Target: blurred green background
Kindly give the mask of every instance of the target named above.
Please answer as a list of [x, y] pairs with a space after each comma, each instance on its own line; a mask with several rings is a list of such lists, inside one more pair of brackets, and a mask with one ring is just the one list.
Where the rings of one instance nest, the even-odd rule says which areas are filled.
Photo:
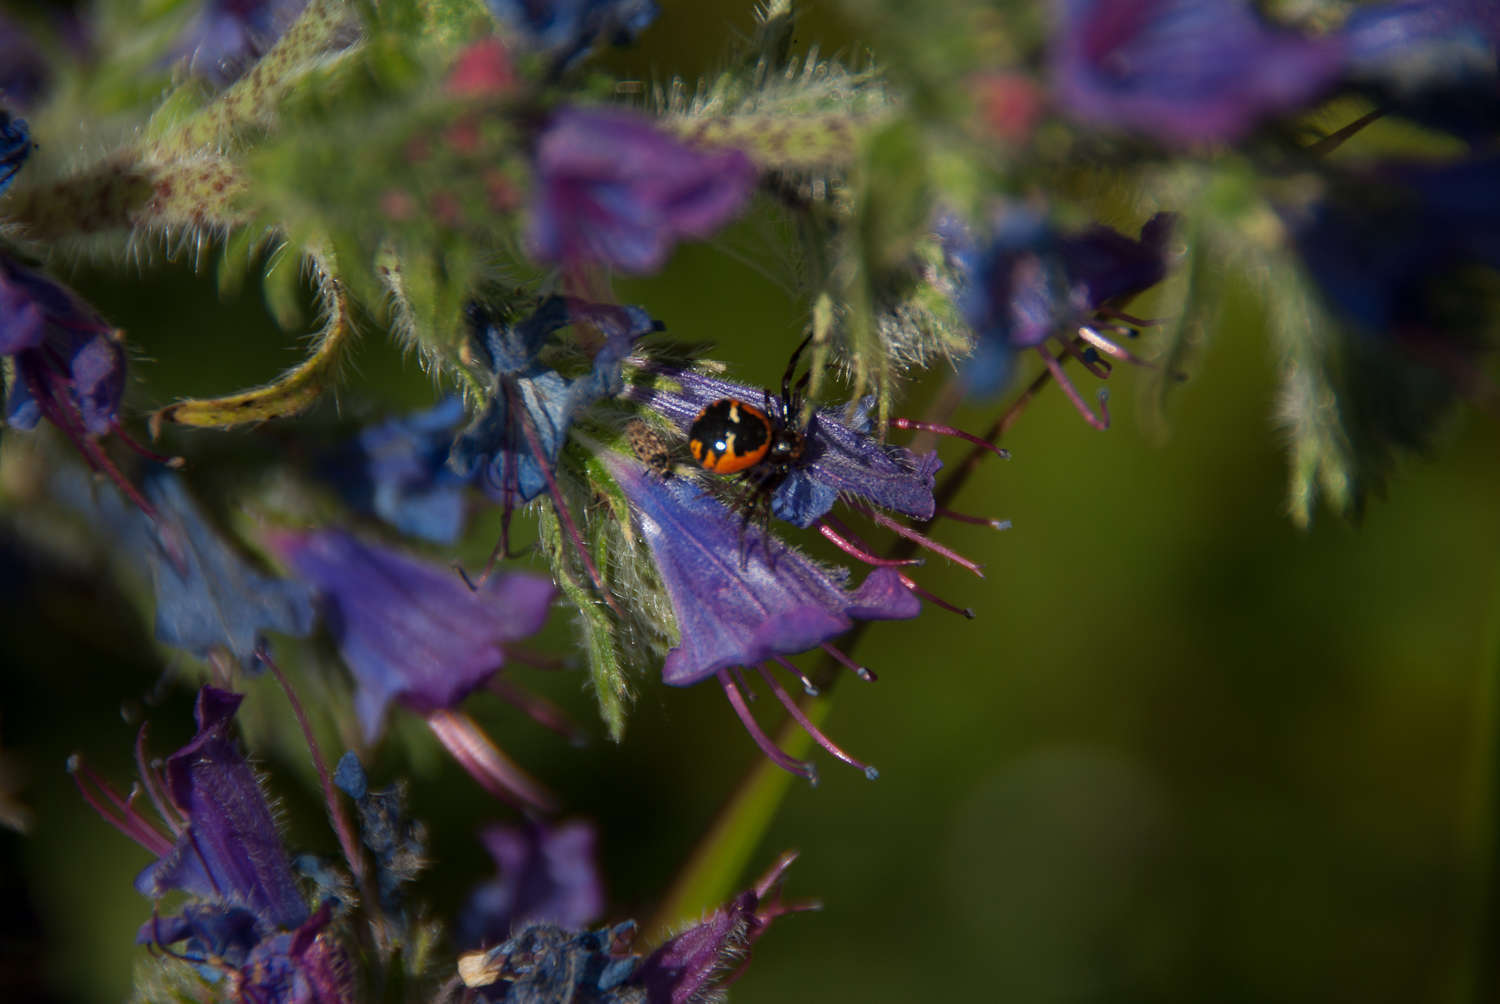
[[[982, 466], [955, 507], [1014, 520], [1009, 532], [946, 523], [935, 535], [986, 566], [983, 582], [935, 559], [915, 574], [924, 586], [979, 613], [972, 623], [933, 609], [914, 622], [874, 626], [854, 653], [881, 675], [876, 685], [842, 682], [827, 729], [839, 743], [881, 768], [877, 783], [822, 757], [822, 786], [794, 785], [745, 882], [788, 847], [802, 851], [787, 880], [788, 899], [820, 898], [823, 911], [780, 920], [758, 945], [736, 1002], [1500, 1000], [1494, 960], [1500, 610], [1497, 425], [1471, 408], [1444, 430], [1432, 459], [1410, 459], [1358, 529], [1327, 517], [1305, 534], [1282, 517], [1286, 465], [1272, 417], [1275, 365], [1255, 303], [1234, 302], [1172, 403], [1166, 430], [1137, 418], [1146, 374], [1122, 371], [1110, 382], [1117, 425], [1095, 433], [1051, 389], [1025, 414], [1006, 443], [1015, 458]], [[73, 750], [123, 785], [136, 721], [146, 713], [161, 755], [190, 735], [192, 685], [151, 649], [150, 622], [85, 559], [29, 541], [20, 514], [0, 534], [0, 783], [34, 813], [28, 836], [0, 830], [0, 998], [117, 1001], [126, 994], [148, 905], [129, 885], [148, 857], [83, 806], [62, 767]], [[603, 741], [576, 664], [561, 673], [516, 670], [516, 679], [568, 705], [594, 739], [572, 748], [489, 696], [473, 709], [508, 752], [562, 795], [569, 814], [597, 820], [614, 919], [646, 916], [742, 775], [760, 756], [713, 684], [677, 691], [645, 677], [623, 745]], [[112, 277], [90, 269], [71, 276], [130, 337], [137, 375], [131, 399], [143, 412], [180, 394], [225, 392], [268, 377], [298, 357], [299, 338], [274, 332], [254, 288], [223, 304], [206, 270], [149, 262]], [[713, 340], [746, 381], [775, 380], [804, 320], [768, 234], [751, 219], [707, 246], [681, 250], [662, 279], [616, 285], [622, 301], [646, 304], [677, 338]], [[432, 866], [413, 894], [447, 917], [491, 867], [473, 837], [482, 823], [511, 819], [405, 719], [371, 767], [376, 780], [410, 778], [414, 813], [430, 825]], [[612, 65], [651, 81], [663, 69], [708, 68], [746, 17], [737, 7], [668, 3], [659, 27]], [[431, 384], [374, 332], [365, 337], [337, 406], [345, 419], [429, 401]], [[304, 753], [282, 742], [260, 758], [294, 847], [333, 852]], [[282, 695], [265, 679], [250, 686], [248, 725], [286, 714]], [[814, 9], [801, 41], [849, 47], [848, 27]], [[570, 618], [559, 610], [537, 648], [571, 652]], [[954, 423], [982, 431], [1004, 402], [966, 406]], [[900, 411], [920, 416], [942, 375], [914, 387]], [[290, 428], [222, 434], [226, 448], [247, 447]], [[496, 524], [492, 515], [472, 537], [469, 556], [482, 555]], [[338, 690], [304, 677], [304, 700]], [[331, 420], [332, 401], [308, 422]]]

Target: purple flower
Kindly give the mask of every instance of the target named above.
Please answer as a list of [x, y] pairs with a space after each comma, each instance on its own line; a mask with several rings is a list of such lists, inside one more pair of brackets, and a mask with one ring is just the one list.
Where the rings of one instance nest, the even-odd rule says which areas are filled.
[[1237, 141], [1267, 117], [1296, 111], [1319, 97], [1334, 83], [1342, 67], [1341, 45], [1337, 39], [1311, 39], [1268, 27], [1248, 5], [1237, 0], [1058, 0], [1060, 17], [1051, 52], [1053, 86], [1058, 102], [1072, 118], [1099, 128], [1136, 132], [1174, 146]]
[[326, 624], [357, 684], [355, 706], [367, 739], [375, 738], [393, 699], [422, 715], [453, 707], [488, 680], [505, 663], [505, 646], [539, 631], [553, 602], [553, 585], [541, 577], [517, 572], [492, 576], [480, 589], [470, 590], [452, 569], [437, 566], [335, 530], [312, 532], [273, 531], [266, 534], [271, 549], [321, 595]]
[[687, 479], [656, 480], [631, 461], [608, 453], [604, 462], [630, 502], [673, 605], [681, 640], [667, 655], [662, 676], [667, 684], [686, 687], [729, 667], [753, 665], [772, 658], [807, 651], [849, 630], [856, 620], [909, 619], [919, 614], [920, 605], [890, 569], [875, 569], [854, 592], [846, 588], [847, 575], [820, 566], [793, 549], [779, 545], [755, 527], [744, 527], [740, 518]]
[[875, 777], [873, 769], [847, 755], [818, 731], [761, 663], [775, 662], [797, 674], [809, 689], [812, 685], [783, 657], [820, 647], [864, 675], [869, 674], [828, 643], [860, 620], [909, 619], [920, 613], [920, 603], [894, 568], [878, 567], [853, 591], [846, 589], [847, 574], [821, 566], [750, 525], [692, 483], [679, 477], [662, 481], [620, 455], [606, 454], [603, 461], [629, 502], [673, 608], [680, 642], [668, 652], [663, 668], [664, 683], [687, 686], [711, 676], [716, 677], [754, 740], [779, 766], [816, 781], [813, 765], [786, 757], [756, 725], [729, 670], [754, 666], [788, 712], [829, 752]]
[[341, 488], [347, 502], [359, 509], [372, 513], [402, 532], [438, 544], [451, 544], [461, 535], [466, 515], [467, 480], [448, 466], [449, 453], [465, 413], [461, 399], [451, 396], [429, 409], [368, 427], [330, 462], [324, 473]]
[[580, 821], [554, 827], [534, 821], [519, 827], [490, 826], [480, 836], [499, 868], [499, 876], [475, 889], [458, 919], [458, 942], [471, 947], [501, 943], [524, 925], [545, 923], [576, 930], [595, 920], [604, 909], [604, 891], [595, 859], [596, 834], [592, 824]]
[[1383, 109], [1453, 133], [1480, 147], [1500, 129], [1500, 7], [1491, 0], [1405, 0], [1361, 6], [1352, 11], [1340, 34], [1344, 44], [1347, 75], [1370, 94]]
[[749, 158], [738, 150], [698, 151], [657, 128], [648, 118], [626, 110], [564, 108], [556, 113], [538, 139], [528, 235], [531, 252], [542, 261], [572, 266], [597, 263], [636, 273], [654, 273], [664, 265], [677, 240], [706, 238], [741, 212], [757, 182], [757, 170]]
[[311, 589], [300, 583], [266, 576], [255, 569], [206, 521], [177, 476], [161, 471], [147, 479], [146, 494], [157, 514], [154, 521], [135, 515], [146, 524], [146, 561], [150, 570], [157, 604], [155, 632], [157, 640], [205, 659], [221, 648], [227, 649], [246, 671], [257, 666], [266, 630], [301, 637], [310, 633], [314, 620]]
[[[1018, 353], [1029, 348], [1037, 352], [1087, 420], [1101, 428], [1108, 424], [1107, 411], [1101, 419], [1086, 406], [1046, 343], [1056, 338], [1065, 354], [1077, 357], [1094, 373], [1107, 376], [1108, 368], [1097, 359], [1099, 353], [1135, 363], [1136, 358], [1107, 339], [1093, 326], [1100, 311], [1161, 281], [1168, 267], [1166, 246], [1174, 221], [1172, 214], [1158, 213], [1143, 226], [1139, 241], [1099, 225], [1071, 235], [1057, 232], [1042, 215], [1029, 209], [1009, 208], [997, 215], [988, 244], [978, 249], [960, 225], [949, 225], [944, 236], [964, 278], [959, 305], [975, 336], [974, 352], [964, 366], [964, 381], [976, 393], [994, 393], [1008, 385]], [[1074, 337], [1085, 343], [1081, 350]]]
[[522, 35], [531, 48], [548, 53], [558, 68], [566, 67], [588, 52], [601, 38], [619, 46], [630, 43], [656, 19], [659, 9], [655, 0], [487, 0], [494, 14]]
[[[932, 519], [935, 509], [933, 494], [936, 472], [942, 467], [935, 451], [919, 456], [906, 449], [881, 442], [873, 436], [874, 425], [869, 413], [873, 397], [858, 402], [851, 418], [840, 409], [826, 408], [815, 410], [804, 432], [804, 454], [772, 495], [772, 512], [778, 517], [804, 529], [812, 526], [829, 513], [840, 496], [858, 499], [884, 509], [922, 520]], [[653, 372], [659, 385], [632, 385], [625, 394], [664, 415], [686, 435], [700, 412], [712, 402], [730, 397], [759, 407], [767, 392], [690, 370], [664, 368]], [[660, 378], [678, 387], [676, 391], [661, 388]]]
[[1500, 269], [1500, 157], [1492, 154], [1449, 163], [1387, 163], [1370, 168], [1333, 190], [1330, 196], [1307, 206], [1283, 208], [1296, 249], [1326, 298], [1348, 320], [1365, 333], [1416, 336], [1438, 334], [1449, 326], [1437, 318], [1433, 286], [1470, 265]]
[[[231, 722], [243, 696], [205, 686], [199, 693], [195, 713], [199, 731], [189, 743], [166, 759], [165, 787], [172, 804], [188, 822], [169, 851], [139, 875], [134, 885], [144, 895], [157, 900], [172, 890], [182, 890], [202, 900], [247, 911], [262, 937], [274, 930], [293, 930], [307, 921], [310, 913], [299, 889], [264, 796], [249, 765], [230, 734]], [[141, 932], [144, 940], [153, 940], [151, 923]]]
[[650, 1004], [689, 1004], [698, 1001], [739, 976], [747, 962], [750, 949], [776, 917], [801, 910], [814, 909], [816, 905], [786, 906], [778, 900], [785, 872], [796, 858], [795, 853], [787, 853], [750, 889], [745, 891], [703, 921], [675, 936], [647, 958], [632, 981], [645, 986]]
[[[550, 297], [527, 319], [515, 324], [499, 324], [479, 304], [470, 304], [471, 350], [493, 379], [485, 409], [453, 444], [450, 463], [463, 478], [476, 478], [489, 495], [509, 506], [535, 498], [546, 490], [573, 418], [582, 409], [605, 396], [617, 393], [622, 385], [621, 364], [636, 339], [661, 327], [640, 308], [602, 305], [564, 297]], [[589, 372], [570, 380], [537, 360], [550, 334], [567, 325], [591, 327], [605, 337]]]

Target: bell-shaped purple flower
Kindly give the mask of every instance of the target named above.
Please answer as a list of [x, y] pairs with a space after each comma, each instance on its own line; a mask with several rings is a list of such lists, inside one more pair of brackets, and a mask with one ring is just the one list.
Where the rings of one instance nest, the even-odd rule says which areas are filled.
[[531, 252], [540, 260], [567, 266], [602, 264], [633, 273], [654, 273], [664, 265], [677, 240], [706, 238], [738, 215], [746, 205], [757, 182], [757, 168], [740, 150], [698, 151], [657, 128], [647, 117], [626, 110], [565, 108], [557, 112], [538, 138], [528, 235]]
[[1098, 376], [1109, 374], [1098, 354], [1135, 363], [1139, 360], [1103, 335], [1095, 323], [1101, 311], [1161, 281], [1168, 268], [1167, 242], [1175, 219], [1171, 214], [1159, 213], [1144, 224], [1139, 241], [1099, 225], [1072, 234], [1056, 231], [1041, 213], [1013, 206], [997, 215], [985, 246], [976, 246], [964, 228], [951, 223], [944, 235], [964, 281], [958, 303], [975, 336], [974, 350], [963, 371], [966, 384], [976, 393], [995, 393], [1009, 384], [1019, 352], [1030, 349], [1038, 353], [1085, 419], [1100, 428], [1108, 425], [1108, 415], [1096, 416], [1083, 401], [1046, 343], [1055, 338], [1064, 354], [1074, 356]]
[[136, 889], [153, 900], [178, 889], [204, 900], [249, 911], [265, 935], [274, 929], [293, 930], [307, 921], [310, 913], [292, 872], [290, 862], [253, 771], [230, 734], [232, 719], [243, 697], [208, 686], [199, 692], [195, 713], [199, 731], [189, 743], [166, 759], [165, 786], [168, 797], [188, 823], [169, 851], [136, 878]]
[[[499, 324], [478, 304], [470, 305], [471, 351], [494, 379], [485, 409], [453, 444], [450, 464], [463, 478], [475, 478], [490, 496], [509, 505], [531, 500], [546, 490], [575, 414], [604, 396], [617, 393], [622, 385], [621, 364], [636, 339], [661, 327], [640, 308], [602, 305], [564, 297], [550, 297], [527, 319], [515, 324]], [[537, 358], [550, 335], [568, 325], [588, 325], [605, 337], [589, 372], [571, 379], [542, 364]]]
[[630, 502], [673, 605], [681, 640], [666, 656], [662, 679], [670, 685], [687, 686], [730, 667], [750, 665], [815, 648], [850, 629], [856, 620], [908, 619], [920, 613], [920, 605], [891, 569], [875, 569], [855, 591], [846, 588], [846, 575], [824, 567], [750, 526], [691, 481], [680, 478], [659, 481], [628, 459], [607, 453], [604, 462]]
[[1342, 67], [1342, 45], [1337, 38], [1307, 38], [1268, 26], [1243, 0], [1055, 0], [1059, 15], [1051, 52], [1052, 84], [1057, 102], [1072, 118], [1100, 129], [1134, 132], [1174, 146], [1236, 141], [1270, 116], [1294, 112], [1322, 96], [1336, 81]]
[[271, 531], [266, 535], [270, 548], [321, 595], [326, 624], [356, 682], [355, 708], [368, 740], [377, 736], [390, 702], [397, 701], [420, 714], [451, 708], [493, 676], [506, 660], [505, 645], [533, 635], [543, 624], [555, 595], [550, 581], [524, 572], [492, 575], [480, 588], [471, 590], [455, 572], [333, 529], [314, 532]]
[[461, 535], [467, 512], [466, 500], [468, 480], [448, 466], [450, 451], [465, 413], [461, 399], [451, 395], [430, 409], [382, 422], [364, 429], [357, 438], [331, 459], [322, 472], [339, 487], [351, 506], [372, 513], [403, 533], [438, 544], [451, 544]]
[[583, 820], [554, 826], [532, 821], [520, 827], [490, 826], [480, 836], [498, 866], [500, 875], [478, 887], [467, 901], [458, 921], [458, 942], [469, 947], [500, 944], [526, 924], [545, 923], [577, 930], [596, 920], [605, 907], [603, 884], [595, 858], [596, 833], [593, 826]]
[[550, 54], [556, 67], [566, 67], [588, 53], [601, 39], [620, 46], [632, 42], [656, 19], [659, 9], [655, 0], [486, 0], [494, 14], [520, 35], [529, 48]]

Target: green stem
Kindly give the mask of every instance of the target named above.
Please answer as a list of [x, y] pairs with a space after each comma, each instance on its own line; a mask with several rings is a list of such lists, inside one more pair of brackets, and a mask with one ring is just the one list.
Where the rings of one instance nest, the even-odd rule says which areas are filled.
[[1476, 883], [1479, 892], [1474, 903], [1474, 936], [1466, 963], [1473, 970], [1472, 999], [1478, 1004], [1500, 1004], [1500, 967], [1495, 964], [1493, 949], [1500, 937], [1500, 588], [1496, 588], [1487, 630], [1486, 663], [1480, 669], [1474, 705], [1476, 709], [1476, 817], [1473, 822], [1478, 863]]

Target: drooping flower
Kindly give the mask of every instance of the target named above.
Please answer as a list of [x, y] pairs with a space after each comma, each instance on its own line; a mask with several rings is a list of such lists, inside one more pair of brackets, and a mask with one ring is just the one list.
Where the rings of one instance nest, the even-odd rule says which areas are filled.
[[323, 472], [340, 487], [347, 501], [356, 508], [373, 514], [404, 533], [439, 544], [450, 544], [461, 535], [466, 516], [467, 479], [448, 466], [450, 451], [465, 413], [461, 399], [450, 396], [428, 410], [390, 419], [367, 428], [332, 459]]
[[[595, 401], [619, 391], [622, 385], [621, 364], [636, 339], [661, 327], [639, 307], [615, 307], [554, 295], [543, 302], [532, 315], [515, 324], [500, 324], [479, 304], [470, 304], [470, 352], [493, 380], [484, 410], [452, 445], [451, 466], [464, 478], [474, 478], [493, 499], [511, 505], [528, 501], [545, 492], [575, 414]], [[541, 362], [538, 357], [551, 334], [568, 325], [585, 325], [605, 336], [588, 373], [569, 379]]]
[[655, 0], [486, 0], [493, 13], [522, 37], [528, 47], [548, 54], [558, 68], [565, 68], [587, 53], [601, 40], [620, 45], [631, 43], [656, 19], [659, 9]]
[[501, 943], [526, 924], [544, 923], [577, 930], [596, 920], [605, 907], [604, 892], [595, 857], [596, 834], [593, 826], [582, 820], [555, 826], [533, 821], [519, 827], [489, 826], [480, 834], [483, 842], [499, 868], [499, 875], [475, 889], [458, 919], [458, 939], [461, 945], [475, 947]]
[[[782, 767], [813, 779], [812, 765], [792, 760], [774, 746], [753, 721], [729, 670], [774, 662], [798, 672], [784, 657], [820, 647], [853, 668], [854, 664], [828, 642], [852, 628], [856, 620], [910, 619], [920, 613], [920, 603], [893, 568], [876, 568], [856, 590], [846, 589], [847, 574], [817, 564], [744, 521], [688, 479], [660, 480], [623, 456], [606, 454], [603, 462], [630, 503], [639, 531], [650, 549], [676, 618], [680, 642], [667, 654], [662, 675], [668, 685], [685, 686], [715, 676], [759, 746]], [[819, 742], [841, 759], [867, 769], [823, 738], [762, 666], [763, 679], [792, 714]]]
[[[1098, 376], [1108, 375], [1108, 365], [1096, 357], [1100, 354], [1132, 362], [1139, 361], [1099, 331], [1099, 314], [1158, 282], [1165, 276], [1169, 263], [1167, 247], [1174, 217], [1160, 212], [1145, 223], [1138, 241], [1100, 225], [1072, 234], [1058, 232], [1041, 214], [1029, 209], [1009, 208], [998, 214], [986, 245], [978, 248], [960, 225], [950, 224], [944, 234], [964, 280], [958, 303], [975, 336], [974, 352], [962, 368], [967, 386], [976, 393], [993, 393], [1008, 385], [1019, 352], [1034, 349], [1083, 416], [1099, 429], [1108, 426], [1108, 411], [1096, 416], [1085, 404], [1046, 342], [1055, 339], [1065, 355], [1073, 356]], [[1113, 320], [1134, 320], [1116, 313]], [[1107, 313], [1105, 323], [1117, 327]]]
[[265, 534], [271, 550], [320, 593], [325, 623], [356, 683], [355, 709], [368, 741], [377, 737], [393, 700], [424, 717], [432, 731], [486, 789], [501, 797], [517, 797], [531, 804], [550, 805], [550, 798], [495, 748], [472, 721], [455, 709], [461, 701], [491, 679], [506, 663], [506, 646], [541, 629], [555, 594], [549, 580], [519, 571], [492, 575], [473, 590], [453, 571], [335, 530], [304, 532], [277, 530]]
[[797, 855], [787, 852], [756, 884], [700, 922], [677, 934], [644, 959], [628, 950], [635, 935], [635, 924], [627, 922], [599, 930], [578, 932], [557, 924], [537, 923], [523, 927], [512, 938], [493, 948], [460, 957], [458, 968], [462, 981], [488, 1004], [574, 1000], [580, 1004], [677, 1004], [718, 999], [724, 987], [738, 979], [747, 966], [749, 950], [778, 916], [817, 908], [817, 904], [783, 904], [779, 895], [786, 871]]
[[155, 509], [156, 519], [146, 527], [146, 561], [150, 570], [157, 604], [155, 633], [157, 640], [206, 659], [219, 648], [227, 649], [244, 670], [257, 666], [267, 630], [299, 637], [311, 632], [315, 618], [311, 589], [301, 583], [269, 576], [255, 569], [206, 521], [177, 475], [160, 471], [147, 478], [146, 495]]
[[195, 712], [198, 730], [190, 742], [168, 758], [160, 776], [146, 762], [143, 731], [136, 750], [142, 785], [173, 837], [166, 836], [127, 801], [75, 759], [72, 767], [84, 798], [122, 832], [159, 857], [135, 879], [136, 890], [156, 901], [171, 892], [185, 892], [192, 898], [175, 916], [155, 916], [141, 926], [139, 943], [169, 946], [185, 943], [184, 959], [196, 963], [208, 981], [228, 979], [246, 999], [286, 1002], [352, 1001], [353, 995], [346, 955], [327, 929], [331, 914], [326, 906], [314, 913], [308, 908], [254, 772], [231, 735], [232, 720], [243, 697], [206, 686], [199, 691]]
[[1134, 132], [1174, 146], [1237, 141], [1268, 117], [1297, 111], [1323, 95], [1336, 81], [1342, 68], [1342, 45], [1337, 38], [1309, 38], [1268, 26], [1243, 0], [1055, 0], [1059, 15], [1051, 50], [1052, 85], [1058, 104], [1074, 119], [1100, 129]]
[[640, 114], [624, 110], [564, 108], [556, 113], [538, 138], [528, 234], [531, 253], [540, 260], [567, 266], [602, 264], [633, 273], [653, 273], [661, 269], [678, 240], [706, 238], [743, 211], [757, 182], [757, 170], [748, 156], [737, 150], [698, 151], [666, 133]]

